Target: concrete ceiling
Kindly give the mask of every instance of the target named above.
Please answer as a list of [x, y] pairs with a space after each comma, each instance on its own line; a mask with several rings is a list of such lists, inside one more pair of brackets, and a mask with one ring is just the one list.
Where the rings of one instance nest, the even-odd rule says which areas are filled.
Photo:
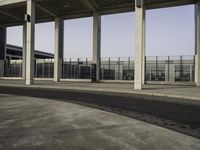
[[[93, 12], [96, 11], [103, 15], [117, 13], [134, 11], [134, 5], [135, 0], [35, 0], [36, 4], [36, 22], [40, 22], [53, 21], [55, 17], [60, 17], [64, 19], [69, 19], [83, 17], [87, 17], [92, 16]], [[18, 25], [22, 24], [24, 19], [24, 15], [26, 12], [26, 0], [0, 0], [0, 26], [9, 26]], [[145, 5], [147, 9], [151, 9], [167, 7], [183, 5], [191, 4], [195, 4], [198, 0], [145, 0]], [[12, 3], [12, 2], [16, 2], [17, 3]]]

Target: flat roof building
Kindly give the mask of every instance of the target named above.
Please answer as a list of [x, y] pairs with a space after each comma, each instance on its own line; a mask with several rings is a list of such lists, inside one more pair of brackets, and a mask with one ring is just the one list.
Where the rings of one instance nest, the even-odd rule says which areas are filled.
[[[21, 53], [23, 52], [22, 49], [23, 49], [22, 47], [8, 44], [6, 46], [6, 59], [22, 59], [23, 54]], [[54, 54], [49, 53], [37, 50], [34, 51], [35, 57], [35, 59], [50, 59], [54, 58]]]

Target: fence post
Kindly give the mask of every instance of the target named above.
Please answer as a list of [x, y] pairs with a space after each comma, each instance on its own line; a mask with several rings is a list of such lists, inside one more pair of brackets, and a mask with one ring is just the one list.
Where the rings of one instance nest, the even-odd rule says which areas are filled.
[[50, 59], [48, 59], [48, 73], [47, 77], [50, 78]]
[[194, 54], [193, 61], [193, 72], [192, 77], [194, 83], [195, 81], [195, 66], [196, 58]]
[[72, 76], [72, 68], [71, 63], [72, 65], [71, 59], [70, 57], [69, 71], [71, 71], [69, 73], [69, 77], [71, 80]]
[[12, 60], [10, 60], [10, 65], [9, 63], [10, 68], [9, 66], [10, 77], [12, 77]]
[[61, 73], [62, 71], [61, 75], [61, 79], [65, 78], [64, 77], [64, 58], [60, 59], [62, 60], [61, 65]]
[[183, 81], [183, 63], [182, 60], [183, 62], [182, 58], [183, 59], [181, 55], [180, 58], [180, 81]]
[[88, 59], [86, 57], [86, 68], [85, 77], [83, 78], [88, 79], [88, 73], [89, 75], [88, 70]]
[[80, 78], [79, 73], [79, 61], [80, 59], [78, 57], [77, 61], [77, 65], [78, 63], [77, 68], [77, 79], [79, 79]]
[[44, 65], [45, 59], [43, 63], [42, 61], [42, 78], [44, 78]]
[[109, 71], [109, 81], [111, 79], [111, 75], [110, 71], [111, 73], [110, 66], [110, 56], [109, 59], [109, 65], [108, 63], [109, 67], [108, 65]]
[[120, 57], [118, 57], [118, 80], [122, 80], [120, 78]]
[[22, 59], [20, 59], [20, 77], [22, 77]]
[[144, 71], [144, 82], [146, 85], [146, 79], [147, 67], [147, 57], [145, 55], [144, 60], [145, 58], [144, 63], [144, 68], [145, 66]]
[[158, 56], [156, 56], [156, 81], [158, 81]]
[[[130, 77], [130, 57], [128, 57], [128, 80], [132, 79]], [[133, 74], [134, 74], [134, 73], [133, 72]]]
[[34, 72], [35, 76], [33, 76], [37, 78], [37, 61], [38, 60], [34, 59], [34, 66], [35, 70], [34, 68], [35, 71]]
[[[64, 57], [63, 59], [62, 66], [63, 70], [62, 77], [64, 80], [65, 76], [66, 72], [67, 74], [66, 70], [67, 71], [65, 67], [65, 63], [66, 59]], [[67, 64], [67, 63], [66, 62], [66, 64]], [[68, 68], [67, 67], [67, 69], [68, 69]]]
[[168, 56], [168, 83], [170, 80], [170, 56]]

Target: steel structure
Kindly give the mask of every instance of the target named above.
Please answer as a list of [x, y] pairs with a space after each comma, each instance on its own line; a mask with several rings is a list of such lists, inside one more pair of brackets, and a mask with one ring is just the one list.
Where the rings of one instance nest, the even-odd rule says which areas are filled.
[[[36, 14], [35, 16], [36, 22], [54, 21], [56, 16], [57, 17], [64, 19], [68, 19], [93, 16], [93, 12], [97, 12], [101, 15], [104, 15], [118, 13], [134, 11], [135, 9], [135, 0], [34, 0], [36, 4]], [[26, 0], [0, 0], [0, 25], [3, 26], [10, 26], [22, 24], [24, 21], [24, 14], [26, 14]], [[151, 9], [167, 7], [173, 6], [177, 6], [190, 4], [194, 4], [198, 1], [196, 0], [145, 0], [144, 4], [146, 9]]]
[[[135, 59], [135, 78], [134, 85], [135, 89], [142, 89], [142, 85], [144, 84], [145, 65], [144, 67], [145, 42], [145, 13], [147, 9], [152, 9], [176, 6], [186, 5], [191, 4], [195, 4], [196, 8], [195, 10], [196, 30], [196, 43], [195, 66], [195, 81], [197, 86], [200, 86], [200, 13], [200, 4], [199, 0], [0, 0], [0, 44], [0, 48], [2, 52], [5, 48], [6, 38], [6, 32], [5, 28], [9, 26], [23, 25], [24, 32], [23, 57], [23, 77], [25, 80], [27, 85], [33, 84], [34, 64], [34, 43], [35, 23], [38, 23], [51, 21], [55, 21], [55, 39], [54, 72], [54, 81], [58, 81], [61, 77], [62, 71], [61, 65], [63, 56], [64, 32], [64, 25], [63, 20], [84, 17], [88, 17], [93, 16], [93, 63], [96, 64], [96, 81], [98, 82], [100, 75], [101, 40], [101, 16], [104, 15], [118, 13], [135, 11]], [[2, 68], [2, 64], [5, 57], [5, 52], [0, 53], [0, 68]]]

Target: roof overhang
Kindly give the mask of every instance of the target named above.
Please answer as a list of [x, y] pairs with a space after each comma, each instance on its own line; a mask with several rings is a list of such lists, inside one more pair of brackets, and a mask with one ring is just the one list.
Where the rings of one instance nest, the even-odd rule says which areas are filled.
[[[135, 0], [79, 0], [34, 0], [36, 4], [36, 23], [40, 23], [45, 22], [52, 21], [56, 18], [54, 17], [59, 17], [63, 19], [71, 19], [84, 17], [88, 17], [92, 16], [94, 11], [99, 12], [99, 14], [104, 15], [119, 13], [128, 12], [134, 11], [135, 5]], [[24, 20], [24, 15], [26, 12], [26, 0], [0, 0], [0, 26], [12, 26], [19, 25], [23, 24]], [[177, 6], [192, 4], [194, 4], [199, 0], [144, 0], [146, 9], [152, 9]]]

